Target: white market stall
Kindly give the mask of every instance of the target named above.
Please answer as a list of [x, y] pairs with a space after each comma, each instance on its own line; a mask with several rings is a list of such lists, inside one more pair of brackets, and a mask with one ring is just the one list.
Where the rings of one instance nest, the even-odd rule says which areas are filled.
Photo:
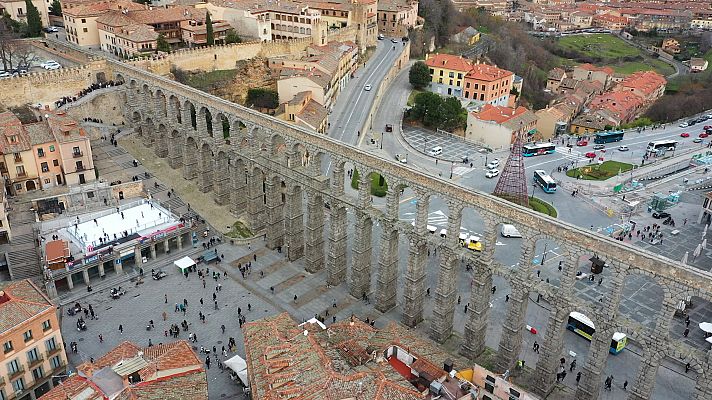
[[225, 361], [223, 364], [235, 372], [242, 383], [248, 388], [249, 386], [246, 361], [241, 357], [239, 355], [235, 355], [235, 356]]
[[197, 263], [190, 257], [186, 256], [174, 262], [174, 265], [178, 267], [181, 271], [181, 273], [185, 273], [185, 271]]

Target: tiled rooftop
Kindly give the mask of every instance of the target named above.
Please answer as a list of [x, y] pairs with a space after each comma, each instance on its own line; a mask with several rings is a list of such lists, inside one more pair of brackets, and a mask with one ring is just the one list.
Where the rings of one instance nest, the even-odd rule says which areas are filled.
[[486, 64], [480, 63], [473, 65], [471, 70], [467, 73], [466, 78], [473, 79], [481, 81], [493, 81], [501, 79], [510, 76], [514, 76], [513, 72], [490, 65]]
[[0, 282], [0, 318], [0, 334], [6, 332], [38, 315], [54, 308], [51, 302], [41, 291], [37, 286], [33, 284], [29, 279], [24, 280], [7, 282]]
[[[142, 348], [131, 342], [123, 342], [103, 356], [93, 362], [87, 362], [76, 367], [80, 375], [74, 375], [68, 379], [69, 385], [59, 385], [43, 396], [41, 400], [69, 399], [74, 400], [83, 400], [85, 394], [100, 393], [95, 397], [87, 397], [87, 399], [112, 397], [116, 399], [137, 400], [208, 400], [207, 380], [201, 361], [185, 340], [175, 342]], [[135, 371], [141, 378], [141, 382], [129, 386], [124, 383], [125, 377]], [[103, 393], [112, 385], [106, 385], [106, 376], [113, 376], [113, 384], [120, 384], [116, 393]], [[102, 384], [93, 384], [103, 380]]]
[[429, 54], [425, 62], [426, 65], [431, 68], [443, 68], [456, 71], [468, 72], [472, 69], [472, 65], [471, 61], [462, 57], [448, 54], [441, 54], [438, 53], [434, 54]]

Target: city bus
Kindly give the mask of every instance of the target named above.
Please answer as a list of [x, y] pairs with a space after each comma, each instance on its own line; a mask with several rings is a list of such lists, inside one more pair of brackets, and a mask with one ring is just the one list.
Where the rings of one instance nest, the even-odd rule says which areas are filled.
[[538, 184], [546, 193], [553, 193], [556, 191], [557, 185], [553, 178], [552, 178], [543, 170], [534, 170], [534, 182]]
[[657, 141], [649, 142], [647, 149], [647, 153], [656, 153], [662, 151], [662, 152], [669, 151], [674, 151], [678, 142], [674, 140], [661, 140]]
[[605, 132], [601, 132], [597, 133], [594, 139], [594, 143], [599, 144], [614, 142], [620, 141], [623, 139], [624, 133], [623, 131], [607, 131]]
[[522, 155], [526, 157], [535, 156], [540, 155], [551, 154], [555, 152], [555, 144], [548, 142], [546, 143], [529, 143], [522, 146]]
[[[595, 327], [592, 321], [583, 314], [576, 312], [571, 312], [569, 316], [566, 328], [571, 331], [589, 340], [592, 340], [592, 336], [595, 332]], [[627, 335], [620, 332], [614, 332], [611, 343], [609, 348], [609, 352], [614, 355], [619, 353], [624, 349], [627, 344]]]

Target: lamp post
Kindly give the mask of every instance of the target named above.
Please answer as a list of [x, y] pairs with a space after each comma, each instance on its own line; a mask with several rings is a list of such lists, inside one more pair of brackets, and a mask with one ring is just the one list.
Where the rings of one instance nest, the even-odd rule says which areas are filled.
[[547, 250], [548, 243], [545, 242], [544, 251], [542, 255], [541, 261], [540, 264], [541, 265], [543, 266], [546, 258]]
[[424, 148], [423, 152], [425, 153], [427, 150], [427, 145], [428, 139], [426, 136], [424, 144]]
[[450, 179], [454, 178], [453, 177], [453, 170], [454, 166], [454, 162], [455, 161], [451, 162], [450, 175]]

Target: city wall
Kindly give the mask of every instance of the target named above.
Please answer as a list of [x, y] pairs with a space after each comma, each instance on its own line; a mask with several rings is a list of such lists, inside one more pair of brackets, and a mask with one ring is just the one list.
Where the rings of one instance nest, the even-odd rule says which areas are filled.
[[[295, 57], [303, 56], [307, 47], [313, 43], [311, 38], [300, 38], [302, 39], [281, 40], [266, 42], [253, 42], [178, 50], [169, 54], [131, 62], [131, 64], [160, 75], [168, 75], [173, 66], [190, 72], [234, 69], [237, 61], [250, 59], [256, 57], [276, 57], [280, 56]], [[355, 41], [356, 35], [356, 28], [348, 27], [328, 33], [328, 41]]]
[[13, 77], [0, 80], [0, 104], [6, 107], [15, 107], [30, 104], [47, 104], [51, 105], [62, 97], [67, 96], [74, 96], [81, 90], [86, 88], [91, 84], [97, 81], [97, 77], [106, 69], [105, 61], [101, 60], [77, 67], [60, 69], [51, 71], [34, 72], [24, 76]]

